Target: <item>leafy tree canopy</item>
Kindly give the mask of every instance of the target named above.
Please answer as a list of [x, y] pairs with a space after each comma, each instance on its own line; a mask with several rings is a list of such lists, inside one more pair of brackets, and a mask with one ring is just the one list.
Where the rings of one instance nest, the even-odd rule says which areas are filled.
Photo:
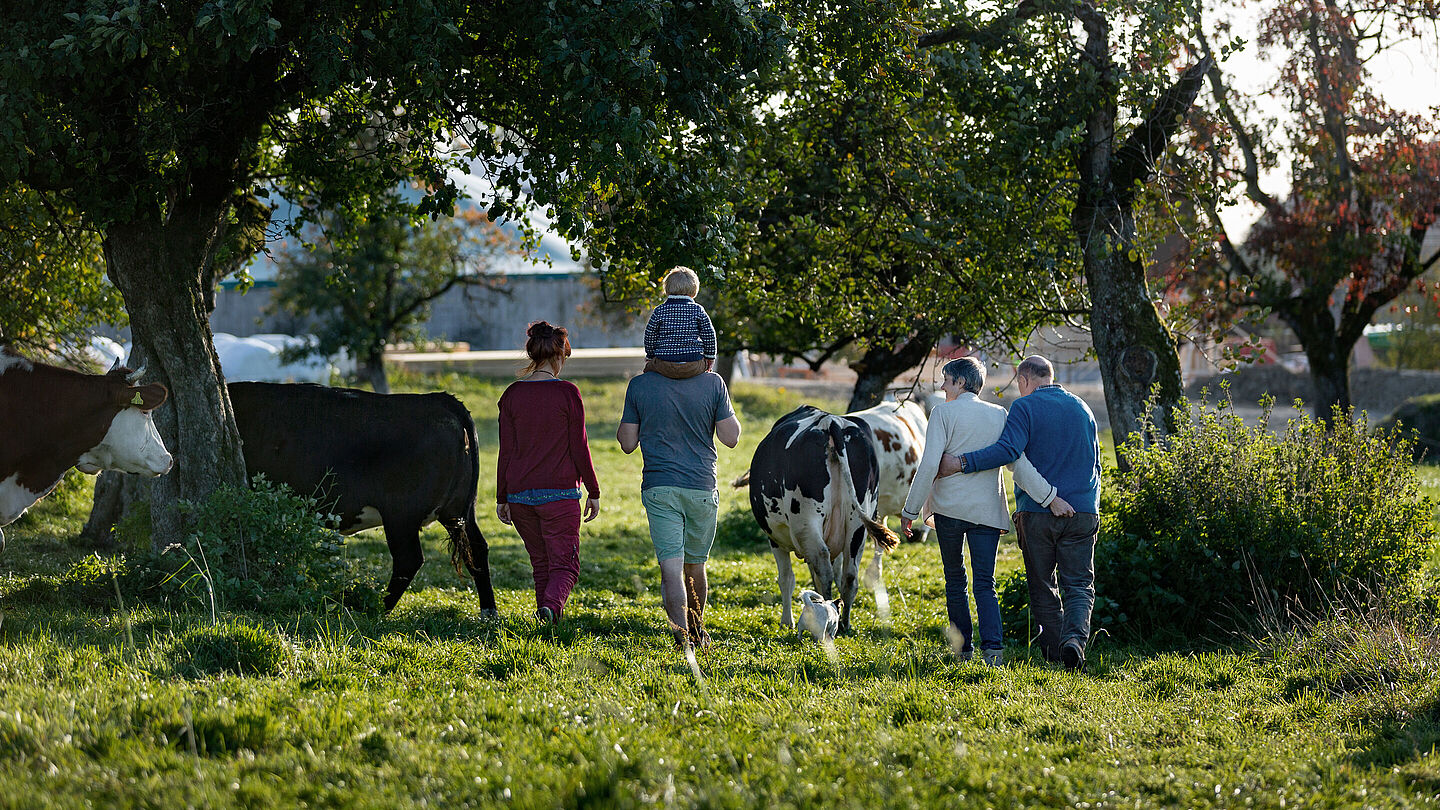
[[0, 290], [0, 343], [39, 353], [62, 349], [99, 325], [123, 325], [125, 316], [118, 291], [105, 280], [99, 237], [94, 232], [61, 224], [68, 218], [65, 213], [49, 210], [39, 195], [22, 186], [16, 185], [0, 190]]
[[[1440, 255], [1421, 256], [1425, 236], [1440, 214], [1440, 132], [1432, 116], [1413, 115], [1391, 107], [1379, 93], [1368, 66], [1375, 57], [1405, 41], [1423, 37], [1436, 42], [1440, 5], [1434, 0], [1350, 0], [1321, 3], [1280, 0], [1267, 5], [1261, 17], [1257, 46], [1283, 55], [1279, 76], [1269, 91], [1286, 105], [1285, 137], [1276, 143], [1263, 135], [1276, 124], [1260, 114], [1257, 99], [1240, 96], [1222, 63], [1210, 71], [1211, 101], [1186, 159], [1222, 188], [1238, 190], [1264, 212], [1242, 243], [1226, 233], [1214, 199], [1194, 208], [1214, 238], [1197, 240], [1195, 275], [1187, 281], [1196, 301], [1222, 319], [1240, 311], [1275, 312], [1292, 328], [1305, 351], [1318, 396], [1314, 406], [1319, 417], [1350, 406], [1348, 373], [1351, 350], [1378, 313], [1440, 263]], [[1228, 23], [1200, 21], [1195, 30], [1199, 46], [1208, 51], [1212, 41], [1231, 34]], [[1288, 186], [1267, 188], [1262, 173], [1290, 159]], [[1228, 5], [1216, 2], [1205, 7], [1212, 12]]]
[[[1052, 198], [1069, 171], [1063, 150], [1035, 145], [1032, 132], [1020, 143], [979, 122], [998, 108], [1014, 111], [1025, 127], [1058, 112], [1033, 103], [1043, 96], [1035, 76], [1015, 67], [1038, 55], [1015, 42], [1012, 63], [948, 50], [917, 51], [918, 20], [933, 12], [899, 2], [846, 4], [842, 13], [798, 15], [786, 66], [756, 88], [756, 118], [747, 136], [731, 198], [740, 248], [725, 265], [713, 269], [716, 324], [727, 346], [804, 359], [813, 366], [844, 352], [861, 377], [851, 406], [870, 405], [894, 376], [925, 358], [939, 337], [950, 333], [993, 346], [1025, 335], [1084, 296], [1074, 283], [1079, 274], [1066, 221]], [[630, 276], [612, 266], [607, 289], [645, 297], [644, 286], [664, 265]]]
[[389, 392], [383, 361], [387, 343], [423, 339], [422, 323], [428, 319], [431, 302], [457, 286], [496, 288], [501, 280], [490, 271], [497, 256], [515, 247], [515, 240], [488, 220], [483, 213], [472, 209], [433, 221], [421, 217], [418, 223], [406, 214], [410, 207], [398, 193], [372, 199], [369, 209], [321, 212], [312, 230], [313, 243], [295, 245], [277, 255], [278, 277], [273, 305], [295, 315], [316, 317], [314, 352], [329, 356], [344, 350], [359, 361], [363, 375], [377, 392]]

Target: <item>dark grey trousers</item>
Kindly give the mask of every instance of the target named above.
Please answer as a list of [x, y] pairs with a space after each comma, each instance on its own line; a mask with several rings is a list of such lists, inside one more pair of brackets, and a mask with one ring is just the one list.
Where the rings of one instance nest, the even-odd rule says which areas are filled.
[[1024, 558], [1032, 616], [1040, 628], [1039, 644], [1048, 661], [1061, 661], [1060, 644], [1072, 638], [1078, 641], [1083, 653], [1090, 634], [1090, 623], [1095, 597], [1094, 551], [1099, 527], [1099, 515], [1079, 513], [1067, 518], [1036, 512], [1016, 512], [1015, 519], [1018, 539]]

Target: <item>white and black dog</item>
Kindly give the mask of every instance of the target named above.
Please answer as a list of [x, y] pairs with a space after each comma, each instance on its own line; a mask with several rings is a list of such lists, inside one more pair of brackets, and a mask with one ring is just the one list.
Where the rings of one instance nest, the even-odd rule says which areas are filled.
[[833, 642], [838, 632], [841, 607], [843, 603], [839, 600], [826, 600], [818, 593], [812, 590], [801, 590], [800, 597], [803, 604], [797, 622], [797, 633], [802, 642], [808, 635], [818, 642], [829, 641]]

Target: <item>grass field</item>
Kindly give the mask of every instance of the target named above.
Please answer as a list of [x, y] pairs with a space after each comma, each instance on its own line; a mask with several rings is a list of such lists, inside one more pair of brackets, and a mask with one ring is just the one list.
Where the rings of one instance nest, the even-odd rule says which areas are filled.
[[[489, 539], [502, 620], [481, 622], [471, 588], [449, 568], [438, 527], [424, 534], [429, 563], [391, 616], [377, 620], [338, 611], [268, 618], [222, 609], [218, 627], [198, 603], [184, 612], [118, 602], [103, 586], [78, 598], [37, 598], [31, 585], [97, 553], [75, 543], [90, 504], [86, 486], [68, 487], [8, 529], [0, 590], [0, 802], [2, 807], [632, 807], [1018, 807], [1387, 807], [1440, 803], [1440, 648], [1434, 639], [1395, 633], [1386, 622], [1281, 639], [1163, 651], [1098, 638], [1085, 676], [1039, 664], [1021, 639], [1010, 639], [1004, 669], [954, 660], [943, 637], [943, 585], [935, 546], [904, 546], [885, 561], [892, 616], [880, 622], [868, 593], [858, 600], [855, 636], [840, 640], [834, 659], [779, 627], [773, 558], [755, 535], [744, 493], [722, 488], [722, 532], [710, 566], [712, 644], [692, 668], [664, 634], [655, 567], [639, 500], [640, 457], [621, 454], [613, 439], [624, 383], [580, 382], [587, 403], [591, 443], [605, 496], [602, 517], [582, 530], [581, 581], [559, 629], [535, 626], [527, 557], [516, 535], [493, 518], [493, 491], [481, 487], [481, 527]], [[783, 391], [738, 385], [734, 395], [746, 432], [738, 449], [719, 453], [722, 483], [739, 475], [771, 422], [799, 402]], [[495, 402], [505, 383], [454, 377], [400, 379], [396, 390], [451, 389], [473, 410], [486, 456], [481, 471], [493, 470]], [[345, 546], [383, 578], [389, 563], [381, 535], [369, 532]], [[1018, 552], [1008, 543], [1001, 548], [1001, 569], [1018, 566]]]

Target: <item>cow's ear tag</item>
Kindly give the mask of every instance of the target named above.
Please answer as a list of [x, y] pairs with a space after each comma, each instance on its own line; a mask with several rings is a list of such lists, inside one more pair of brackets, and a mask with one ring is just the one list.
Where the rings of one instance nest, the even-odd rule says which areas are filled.
[[131, 404], [135, 406], [139, 406], [143, 405], [143, 399], [141, 393], [137, 391], [134, 395], [133, 399], [131, 400]]

